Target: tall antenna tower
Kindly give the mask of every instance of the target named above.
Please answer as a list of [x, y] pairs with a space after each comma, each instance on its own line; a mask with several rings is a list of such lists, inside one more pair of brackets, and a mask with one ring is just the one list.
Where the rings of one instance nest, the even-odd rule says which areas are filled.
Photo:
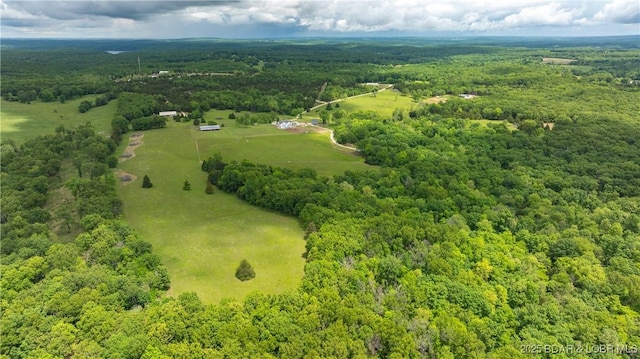
[[139, 55], [137, 56], [138, 64], [139, 75], [142, 76], [140, 61], [140, 59]]

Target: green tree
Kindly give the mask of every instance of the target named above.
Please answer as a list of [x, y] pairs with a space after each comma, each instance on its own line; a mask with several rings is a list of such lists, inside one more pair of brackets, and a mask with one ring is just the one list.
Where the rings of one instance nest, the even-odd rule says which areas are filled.
[[236, 278], [237, 278], [242, 281], [246, 281], [254, 278], [255, 276], [255, 272], [251, 265], [250, 264], [246, 259], [243, 259], [236, 270], [235, 274]]
[[213, 194], [214, 192], [214, 188], [210, 181], [207, 181], [205, 192], [207, 194]]
[[80, 113], [84, 113], [88, 111], [93, 107], [93, 103], [85, 100], [86, 101], [82, 101], [79, 106], [79, 111]]
[[192, 190], [191, 189], [191, 185], [189, 180], [187, 179], [185, 179], [183, 186], [183, 190], [188, 191]]
[[325, 110], [321, 110], [319, 113], [320, 119], [321, 117], [322, 124], [326, 124], [331, 121], [332, 116], [331, 113], [330, 113]]
[[143, 179], [142, 186], [142, 188], [151, 188], [153, 186], [148, 176], [149, 175], [145, 175]]

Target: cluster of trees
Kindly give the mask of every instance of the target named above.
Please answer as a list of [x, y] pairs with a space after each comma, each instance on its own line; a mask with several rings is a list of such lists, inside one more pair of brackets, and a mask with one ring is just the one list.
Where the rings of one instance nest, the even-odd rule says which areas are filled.
[[[115, 218], [120, 214], [120, 201], [115, 192], [113, 176], [110, 170], [117, 164], [117, 159], [112, 155], [117, 145], [112, 141], [96, 134], [90, 124], [88, 123], [75, 129], [68, 130], [61, 126], [56, 130], [56, 134], [34, 138], [19, 146], [10, 141], [2, 146], [2, 171], [3, 175], [2, 214], [2, 223], [7, 225], [6, 230], [10, 231], [12, 220], [25, 221], [31, 224], [46, 224], [50, 219], [63, 220], [68, 229], [73, 218], [72, 213], [77, 213], [81, 216], [96, 213], [108, 219]], [[49, 190], [52, 186], [58, 191], [65, 191], [65, 187], [75, 199], [74, 206], [66, 203], [55, 210], [48, 211], [43, 208], [47, 203]], [[75, 170], [76, 176], [65, 178], [59, 177], [59, 171], [64, 167]], [[11, 248], [10, 242], [3, 241], [3, 247]]]
[[122, 135], [131, 130], [137, 131], [158, 128], [165, 128], [167, 118], [157, 115], [160, 108], [159, 103], [164, 102], [163, 96], [153, 96], [127, 92], [123, 92], [118, 95], [118, 105], [116, 113], [111, 123], [112, 129], [112, 133], [111, 138], [117, 142], [122, 141]]
[[[115, 190], [115, 181], [106, 164], [116, 146], [112, 140], [96, 135], [89, 124], [70, 130], [59, 128], [55, 134], [34, 138], [20, 146], [10, 143], [2, 146], [2, 175], [3, 181], [2, 208], [1, 285], [3, 293], [1, 326], [3, 331], [0, 352], [6, 357], [83, 357], [100, 356], [103, 340], [115, 330], [113, 313], [146, 305], [169, 287], [169, 277], [158, 256], [151, 253], [151, 246], [145, 242], [126, 224], [114, 219], [120, 216], [121, 206]], [[70, 241], [61, 239], [79, 230], [80, 234]], [[77, 172], [61, 171], [61, 167], [75, 167]], [[54, 232], [48, 228], [59, 222], [59, 228]], [[58, 192], [53, 201], [48, 194], [52, 191]]]
[[[595, 345], [599, 343], [637, 345], [640, 335], [638, 323], [640, 306], [638, 245], [640, 237], [640, 209], [637, 192], [640, 156], [637, 146], [616, 139], [627, 136], [639, 138], [637, 126], [612, 121], [606, 129], [608, 138], [597, 133], [601, 123], [581, 122], [538, 134], [509, 130], [505, 125], [484, 127], [456, 119], [437, 121], [420, 118], [405, 126], [372, 120], [360, 120], [375, 128], [358, 143], [366, 149], [367, 141], [377, 140], [378, 150], [363, 151], [368, 161], [384, 152], [391, 158], [381, 172], [350, 172], [331, 178], [318, 177], [312, 170], [295, 171], [244, 162], [224, 163], [219, 155], [205, 161], [202, 168], [220, 188], [254, 204], [299, 216], [307, 228], [307, 263], [301, 292], [318, 300], [319, 307], [343, 309], [328, 316], [329, 322], [316, 329], [321, 338], [328, 332], [345, 346], [342, 353], [407, 357], [425, 355], [464, 357], [486, 353], [495, 356], [517, 356], [524, 345]], [[592, 144], [608, 155], [616, 179], [575, 165], [589, 163], [600, 168], [597, 151], [567, 150], [575, 156], [571, 161], [562, 160], [561, 148]], [[334, 356], [338, 347], [309, 347], [303, 353]], [[392, 156], [414, 148], [417, 153], [405, 155], [409, 160]], [[349, 340], [336, 332], [338, 324], [349, 333]], [[245, 305], [254, 308], [255, 298], [248, 298]], [[289, 338], [278, 349], [290, 348]], [[303, 304], [296, 309], [302, 312], [309, 309]]]
[[278, 120], [278, 115], [274, 112], [269, 113], [264, 113], [252, 114], [242, 113], [237, 115], [231, 114], [234, 119], [235, 117], [235, 122], [237, 126], [247, 126], [257, 124], [269, 124], [273, 122]]
[[[319, 316], [321, 325], [314, 338], [340, 338], [340, 346], [302, 347], [302, 355], [338, 356], [459, 357], [483, 356], [518, 357], [528, 345], [627, 345], [632, 350], [614, 355], [633, 356], [640, 342], [640, 270], [640, 181], [640, 132], [634, 115], [639, 92], [612, 84], [586, 84], [561, 70], [533, 65], [546, 76], [534, 77], [525, 89], [516, 82], [493, 86], [512, 97], [489, 96], [472, 100], [452, 99], [443, 104], [419, 106], [406, 113], [400, 109], [389, 119], [368, 111], [343, 117], [334, 132], [339, 142], [355, 144], [368, 163], [384, 166], [380, 172], [350, 172], [331, 178], [320, 177], [312, 170], [291, 170], [244, 162], [225, 163], [218, 154], [202, 164], [211, 182], [253, 204], [298, 216], [307, 228], [307, 263], [301, 291], [334, 315]], [[508, 119], [485, 126], [468, 118]], [[547, 89], [545, 106], [536, 105], [542, 85]], [[293, 342], [279, 342], [278, 353], [287, 353]], [[244, 301], [250, 314], [255, 305], [254, 297]], [[542, 121], [555, 122], [553, 130], [543, 128]], [[294, 310], [303, 313], [310, 309], [302, 304]], [[582, 85], [580, 96], [570, 96]]]
[[167, 118], [162, 116], [156, 115], [151, 115], [153, 116], [137, 118], [130, 122], [131, 129], [135, 131], [146, 130], [151, 129], [162, 128], [166, 127]]
[[100, 96], [96, 97], [95, 101], [91, 102], [86, 100], [81, 102], [78, 109], [80, 113], [84, 113], [90, 110], [91, 108], [96, 107], [107, 105], [110, 101], [118, 97], [117, 96], [117, 95], [113, 93], [107, 93], [107, 94]]

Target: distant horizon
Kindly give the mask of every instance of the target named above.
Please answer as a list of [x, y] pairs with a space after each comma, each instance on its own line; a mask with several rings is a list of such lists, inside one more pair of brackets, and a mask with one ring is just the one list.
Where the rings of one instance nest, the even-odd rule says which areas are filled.
[[247, 37], [243, 38], [225, 37], [199, 37], [165, 38], [128, 38], [92, 37], [94, 38], [82, 37], [75, 38], [69, 37], [7, 37], [1, 36], [0, 39], [5, 40], [13, 40], [64, 41], [127, 41], [178, 41], [201, 40], [249, 41], [272, 40], [295, 40], [316, 39], [361, 40], [372, 39], [428, 39], [441, 40], [484, 38], [507, 38], [520, 39], [524, 38], [545, 39], [567, 39], [590, 38], [631, 38], [636, 37], [640, 39], [640, 34], [616, 35], [569, 35], [565, 36], [553, 35], [491, 35], [475, 34], [453, 35], [410, 35], [382, 36], [372, 34], [368, 36], [345, 36], [325, 35], [303, 36], [256, 37]]
[[100, 39], [177, 39], [199, 38], [252, 39], [327, 37], [466, 37], [471, 36], [566, 37], [623, 36], [640, 35], [640, 0], [512, 0], [508, 2], [498, 2], [490, 0], [452, 0], [445, 2], [433, 2], [421, 0], [234, 0], [163, 1], [143, 0], [138, 1], [112, 0], [93, 1], [83, 0], [40, 1], [0, 0], [0, 29], [3, 38]]

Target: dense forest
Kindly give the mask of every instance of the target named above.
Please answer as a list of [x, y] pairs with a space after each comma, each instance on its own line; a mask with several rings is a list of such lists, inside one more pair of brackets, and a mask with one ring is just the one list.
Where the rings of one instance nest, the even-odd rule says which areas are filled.
[[[640, 344], [640, 72], [637, 65], [640, 53], [635, 36], [601, 44], [602, 39], [513, 40], [502, 46], [488, 40], [451, 43], [410, 39], [377, 43], [372, 41], [248, 42], [50, 42], [8, 41], [2, 53], [2, 98], [7, 101], [63, 101], [89, 94], [98, 96], [85, 110], [118, 98], [111, 137], [97, 135], [90, 125], [68, 128], [18, 144], [3, 137], [2, 152], [1, 334], [0, 355], [4, 358], [348, 358], [479, 358], [550, 357], [637, 357]], [[398, 108], [390, 118], [368, 111], [342, 113], [329, 121], [338, 142], [355, 145], [366, 162], [380, 167], [374, 171], [349, 171], [333, 177], [320, 176], [312, 169], [294, 170], [245, 161], [229, 161], [214, 152], [201, 164], [211, 184], [252, 204], [298, 217], [306, 232], [305, 271], [298, 289], [279, 295], [253, 293], [240, 302], [203, 303], [194, 292], [169, 297], [170, 276], [151, 246], [122, 220], [114, 173], [116, 145], [125, 131], [164, 127], [156, 112], [176, 109], [196, 118], [211, 108], [293, 115], [311, 107], [324, 89], [323, 102], [370, 91], [359, 84], [369, 82], [392, 84], [397, 95], [414, 99], [412, 108]], [[542, 58], [565, 58], [576, 60], [567, 65], [546, 64]], [[51, 207], [48, 200], [53, 194], [64, 197], [63, 205]], [[62, 240], [58, 234], [75, 232], [72, 240]], [[433, 96], [445, 96], [447, 101], [422, 101]], [[137, 67], [137, 57], [143, 58], [142, 74]], [[104, 50], [128, 50], [115, 56]]]

